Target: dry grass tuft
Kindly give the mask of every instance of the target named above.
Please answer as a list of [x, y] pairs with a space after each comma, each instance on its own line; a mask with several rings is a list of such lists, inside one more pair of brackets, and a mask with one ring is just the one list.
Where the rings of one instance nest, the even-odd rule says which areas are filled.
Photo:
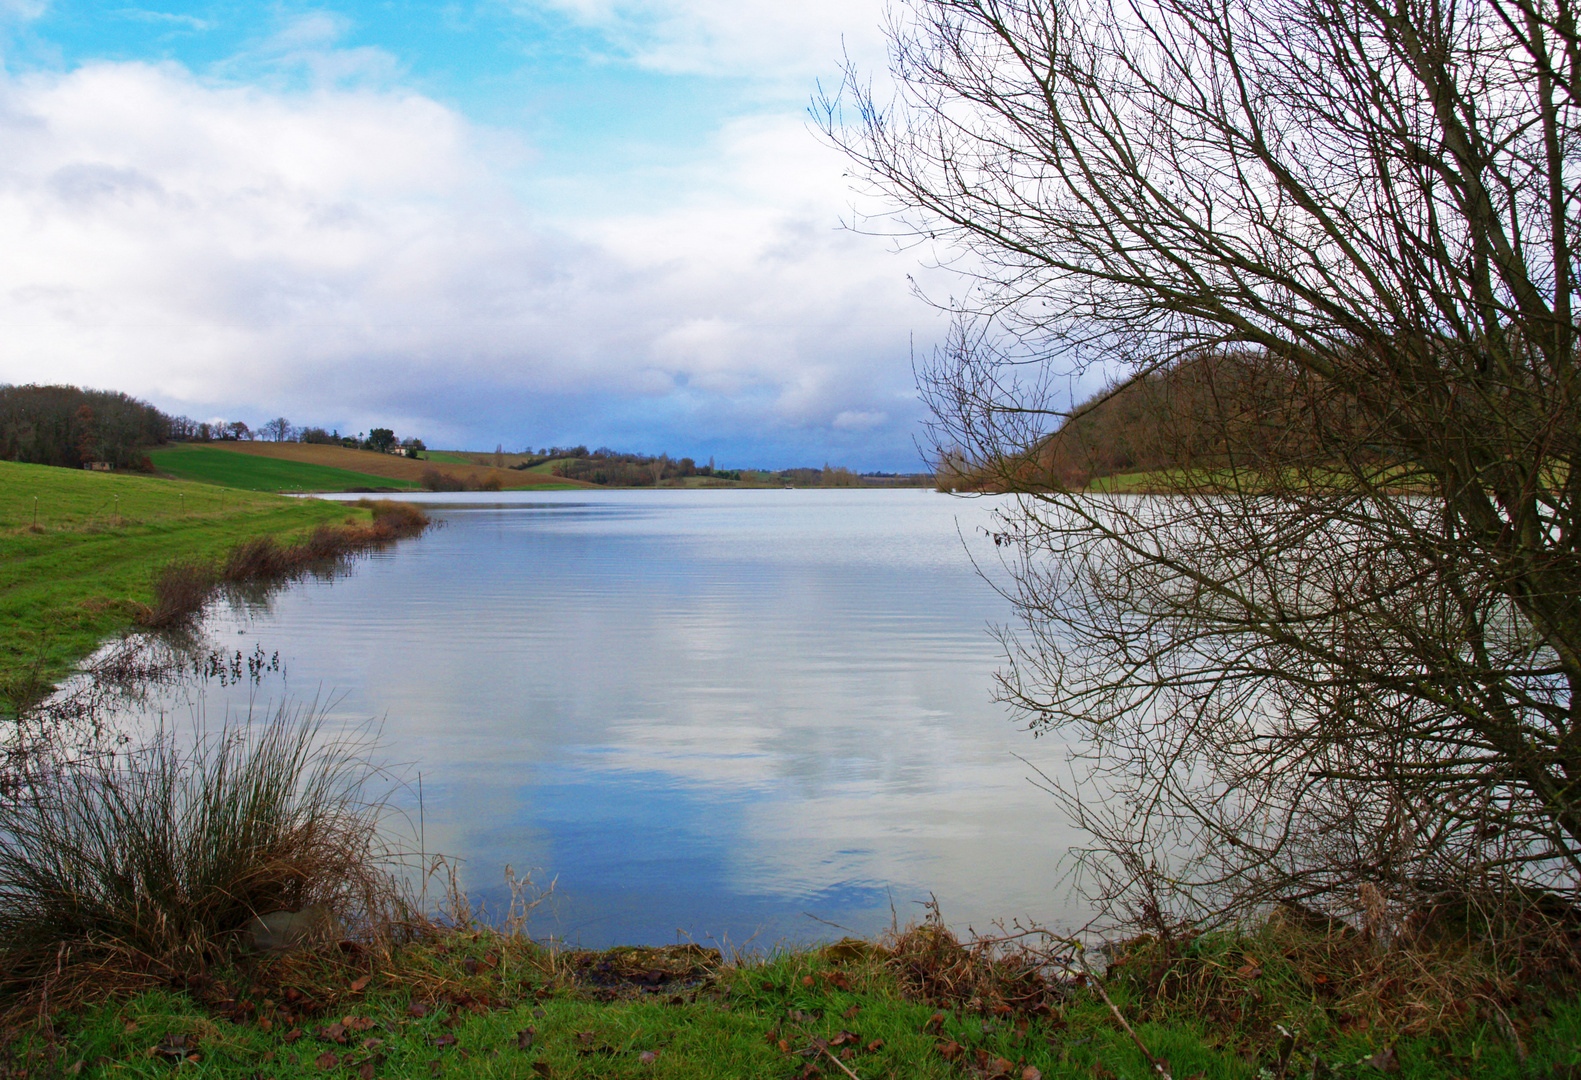
[[889, 953], [888, 965], [895, 970], [906, 991], [929, 1005], [981, 1012], [1044, 1014], [1064, 998], [1073, 982], [1069, 974], [1074, 961], [1067, 943], [1040, 930], [1022, 931], [994, 937], [974, 937], [963, 944], [943, 923], [936, 904], [930, 904], [926, 921], [889, 935], [883, 944]]
[[167, 564], [158, 571], [153, 582], [154, 605], [141, 607], [134, 614], [134, 620], [142, 626], [158, 629], [184, 624], [201, 612], [217, 583], [215, 568], [209, 562], [193, 559], [178, 559]]
[[1131, 985], [1141, 1019], [1168, 1020], [1185, 1016], [1251, 1043], [1273, 1039], [1280, 1025], [1291, 1029], [1319, 1024], [1341, 1030], [1368, 1030], [1393, 1037], [1445, 1035], [1477, 1019], [1495, 1024], [1513, 1037], [1526, 999], [1536, 991], [1573, 987], [1581, 971], [1581, 951], [1574, 914], [1562, 919], [1518, 898], [1475, 905], [1477, 920], [1465, 919], [1464, 898], [1415, 914], [1386, 939], [1292, 904], [1276, 908], [1262, 925], [1247, 934], [1141, 935], [1117, 948], [1109, 979]]
[[395, 886], [377, 845], [382, 804], [367, 797], [365, 784], [374, 773], [359, 744], [322, 739], [322, 718], [311, 712], [281, 710], [265, 723], [229, 725], [180, 748], [170, 732], [161, 732], [145, 750], [58, 763], [32, 774], [0, 804], [0, 983], [12, 1003], [60, 1005], [108, 990], [189, 978], [240, 945], [243, 927], [254, 915], [324, 903], [351, 927], [371, 926], [394, 902]]

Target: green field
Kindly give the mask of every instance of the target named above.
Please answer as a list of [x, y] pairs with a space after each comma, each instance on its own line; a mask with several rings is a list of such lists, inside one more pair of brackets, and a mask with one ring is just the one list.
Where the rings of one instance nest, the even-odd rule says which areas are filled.
[[0, 462], [0, 651], [0, 716], [48, 690], [104, 639], [131, 626], [132, 605], [149, 601], [151, 577], [157, 568], [178, 557], [217, 558], [239, 541], [262, 535], [296, 536], [319, 524], [367, 514], [343, 505], [153, 478]]
[[245, 490], [274, 492], [287, 491], [308, 492], [365, 489], [388, 489], [415, 490], [419, 486], [413, 482], [314, 464], [256, 456], [198, 445], [181, 445], [152, 450], [149, 456], [158, 470], [181, 479]]

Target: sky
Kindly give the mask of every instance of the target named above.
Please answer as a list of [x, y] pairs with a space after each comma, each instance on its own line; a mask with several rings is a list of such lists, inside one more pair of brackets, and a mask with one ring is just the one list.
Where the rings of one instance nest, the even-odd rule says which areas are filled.
[[946, 319], [912, 287], [931, 273], [915, 253], [844, 224], [884, 208], [856, 189], [844, 159], [816, 136], [807, 108], [820, 87], [838, 86], [844, 56], [878, 76], [885, 67], [882, 0], [344, 0], [323, 4], [168, 3], [146, 8], [80, 0], [0, 0], [0, 383], [67, 383], [126, 391], [179, 415], [260, 423], [274, 417], [349, 433], [385, 426], [438, 447], [513, 450], [580, 443], [770, 468], [832, 463], [865, 470], [916, 471], [921, 414], [911, 364], [942, 338]]

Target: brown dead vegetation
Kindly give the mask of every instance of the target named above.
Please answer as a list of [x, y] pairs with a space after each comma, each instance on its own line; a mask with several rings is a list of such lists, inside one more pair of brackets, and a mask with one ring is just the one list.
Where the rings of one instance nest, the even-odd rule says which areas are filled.
[[355, 505], [371, 510], [372, 522], [350, 520], [340, 525], [320, 525], [299, 542], [283, 543], [268, 535], [236, 544], [218, 565], [195, 559], [176, 560], [159, 569], [153, 583], [154, 602], [134, 610], [134, 620], [142, 626], [154, 629], [174, 627], [194, 619], [223, 585], [286, 581], [330, 560], [345, 558], [404, 537], [417, 535], [431, 523], [427, 515], [414, 504], [384, 500], [359, 500]]

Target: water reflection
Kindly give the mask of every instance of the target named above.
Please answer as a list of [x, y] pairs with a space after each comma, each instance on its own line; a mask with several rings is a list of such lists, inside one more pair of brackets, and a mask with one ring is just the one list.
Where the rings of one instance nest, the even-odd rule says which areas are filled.
[[[1017, 730], [989, 697], [998, 651], [986, 628], [1009, 617], [1007, 605], [975, 575], [961, 538], [991, 560], [992, 544], [977, 534], [988, 507], [924, 491], [616, 492], [434, 497], [444, 527], [372, 556], [340, 580], [310, 581], [214, 612], [202, 629], [212, 639], [281, 656], [283, 670], [241, 687], [207, 683], [205, 709], [242, 709], [257, 694], [334, 699], [333, 713], [350, 720], [382, 716], [389, 755], [419, 771], [425, 846], [465, 857], [464, 882], [473, 895], [500, 902], [503, 865], [558, 879], [557, 900], [535, 929], [591, 944], [716, 939], [805, 940], [839, 933], [817, 919], [867, 933], [919, 914], [915, 904], [935, 892], [952, 923], [1025, 915], [1068, 924], [1074, 916], [1056, 889], [1055, 863], [1070, 841], [1016, 753], [1056, 769], [1063, 749]], [[415, 811], [416, 787], [396, 797]]]

